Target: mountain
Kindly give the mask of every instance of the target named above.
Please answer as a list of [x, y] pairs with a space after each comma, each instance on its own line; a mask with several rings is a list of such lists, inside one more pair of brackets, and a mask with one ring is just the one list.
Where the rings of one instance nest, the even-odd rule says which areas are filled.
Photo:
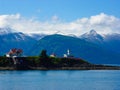
[[8, 34], [14, 32], [16, 31], [8, 27], [5, 28], [0, 28], [0, 35]]
[[29, 36], [37, 40], [39, 40], [44, 37], [48, 35], [45, 34], [37, 33], [38, 34], [34, 33], [30, 33], [32, 34], [26, 34]]
[[38, 54], [42, 51], [40, 50], [46, 49], [49, 55], [53, 53], [54, 53], [59, 57], [63, 57], [63, 54], [66, 54], [68, 49], [70, 50], [70, 54], [75, 55], [73, 56], [78, 57], [90, 61], [88, 62], [96, 63], [101, 64], [99, 63], [106, 64], [104, 63], [111, 64], [120, 64], [120, 34], [110, 34], [102, 35], [98, 34], [95, 30], [91, 30], [91, 31], [84, 34], [79, 37], [78, 37], [74, 35], [70, 35], [68, 36], [56, 34], [52, 35], [38, 34], [32, 34], [30, 35], [19, 32], [17, 32], [14, 30], [10, 28], [0, 28], [0, 55], [4, 55], [5, 54], [12, 48], [19, 48], [23, 49], [24, 53], [24, 55], [32, 55], [30, 56], [36, 55], [40, 55]]
[[114, 53], [119, 53], [120, 55], [120, 50], [119, 52], [120, 48], [119, 45], [120, 47], [120, 34], [113, 33], [111, 34], [106, 34], [102, 35], [98, 34], [95, 30], [91, 30], [91, 31], [84, 34], [80, 36], [80, 38], [92, 43], [99, 45], [99, 46], [109, 50], [110, 51]]
[[120, 54], [120, 34], [119, 34], [113, 33], [115, 34], [109, 34], [105, 35], [104, 44], [105, 42], [104, 46], [109, 49]]
[[88, 32], [80, 36], [80, 38], [93, 43], [98, 44], [102, 44], [104, 40], [104, 38], [94, 30], [90, 30], [90, 32]]
[[54, 35], [50, 35], [43, 38], [38, 41], [31, 50], [31, 55], [39, 55], [40, 51], [44, 49], [46, 49], [49, 55], [53, 53], [54, 53], [60, 57], [61, 57], [66, 53], [67, 49], [70, 49], [71, 52], [70, 53], [76, 57], [82, 58], [89, 61], [89, 62], [96, 63], [120, 63], [119, 59], [120, 57], [118, 54], [112, 53], [108, 50], [100, 46], [99, 46], [96, 44], [86, 41], [86, 40], [74, 37], [61, 35], [56, 34]]
[[12, 29], [8, 28], [0, 28], [0, 43], [1, 41], [0, 47], [1, 51], [0, 49], [0, 55], [4, 55], [6, 53], [12, 48], [18, 48], [23, 49], [25, 55], [26, 54], [27, 54], [29, 49], [31, 48], [33, 44], [35, 44], [37, 40], [36, 40], [33, 38], [29, 36], [27, 36], [27, 35], [20, 32], [14, 32]]

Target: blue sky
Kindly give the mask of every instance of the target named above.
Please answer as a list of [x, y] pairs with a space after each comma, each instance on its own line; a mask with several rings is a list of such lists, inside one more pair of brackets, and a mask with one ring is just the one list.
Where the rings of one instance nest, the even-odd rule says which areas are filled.
[[36, 17], [42, 20], [44, 20], [48, 19], [54, 15], [56, 15], [62, 19], [68, 21], [74, 20], [78, 18], [86, 17], [90, 17], [92, 15], [96, 15], [100, 13], [105, 13], [111, 15], [113, 15], [117, 17], [120, 17], [120, 13], [119, 15], [120, 9], [119, 10], [120, 4], [120, 0], [0, 0], [0, 14], [14, 14], [19, 13], [24, 16], [27, 17]]
[[6, 27], [4, 26], [10, 27], [16, 30], [24, 32], [28, 32], [33, 33], [31, 32], [48, 33], [54, 33], [60, 31], [64, 33], [71, 34], [76, 34], [78, 35], [87, 32], [91, 29], [94, 29], [100, 33], [110, 33], [114, 32], [116, 33], [120, 33], [120, 25], [117, 23], [120, 23], [120, 13], [119, 15], [120, 9], [119, 10], [120, 4], [120, 0], [0, 0], [0, 27]]

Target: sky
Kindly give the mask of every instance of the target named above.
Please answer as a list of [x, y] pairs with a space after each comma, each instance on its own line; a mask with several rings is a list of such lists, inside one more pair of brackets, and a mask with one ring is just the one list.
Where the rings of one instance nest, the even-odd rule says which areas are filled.
[[59, 32], [65, 34], [71, 34], [80, 35], [86, 32], [89, 32], [89, 30], [93, 29], [102, 34], [113, 33], [120, 33], [120, 13], [119, 15], [120, 10], [119, 8], [120, 4], [120, 0], [0, 0], [0, 28], [8, 27], [13, 29], [17, 31], [20, 31], [26, 33], [38, 33], [53, 34], [57, 32]]

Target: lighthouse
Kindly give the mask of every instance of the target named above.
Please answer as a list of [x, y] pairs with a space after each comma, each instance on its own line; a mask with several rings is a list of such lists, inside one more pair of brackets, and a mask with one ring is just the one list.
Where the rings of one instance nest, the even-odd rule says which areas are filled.
[[70, 54], [70, 50], [68, 48], [67, 53], [68, 57]]
[[73, 57], [73, 54], [72, 56], [69, 49], [68, 49], [66, 54], [64, 54], [64, 57]]

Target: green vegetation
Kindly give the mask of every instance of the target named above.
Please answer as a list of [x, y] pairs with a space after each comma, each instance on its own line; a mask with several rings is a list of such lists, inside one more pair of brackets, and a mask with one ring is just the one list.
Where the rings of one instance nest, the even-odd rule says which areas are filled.
[[[60, 70], [58, 69], [67, 70], [92, 70], [90, 69], [95, 70], [102, 70], [100, 69], [104, 70], [102, 69], [106, 70], [104, 69], [109, 70], [120, 70], [120, 67], [111, 66], [99, 65], [92, 64], [84, 60], [77, 58], [70, 57], [66, 58], [51, 57], [50, 58], [47, 54], [46, 50], [42, 50], [39, 56], [35, 56], [23, 57], [9, 57], [1, 56], [0, 59], [0, 70], [27, 70], [31, 69], [36, 70], [36, 69], [41, 70], [48, 70], [50, 69], [57, 70], [55, 69]], [[14, 62], [16, 61], [16, 63]], [[15, 58], [15, 61], [14, 60]]]
[[[89, 64], [89, 63], [85, 61], [80, 59], [70, 58], [59, 58], [53, 57], [55, 58], [52, 57], [44, 58], [36, 56], [32, 57], [23, 57], [25, 58], [21, 57], [17, 57], [16, 60], [18, 60], [19, 63], [21, 59], [22, 60], [23, 60], [21, 64], [26, 64], [31, 67], [44, 67], [48, 68], [61, 67], [80, 67], [78, 66], [85, 64], [83, 65], [88, 64]], [[12, 58], [2, 57], [0, 57], [0, 67], [9, 67], [14, 65]]]
[[49, 58], [46, 52], [46, 50], [42, 50], [39, 56], [40, 64], [41, 66], [46, 67], [51, 67], [52, 65], [51, 59]]
[[39, 56], [22, 57], [17, 57], [15, 58], [17, 63], [18, 64], [14, 65], [14, 62], [12, 57], [8, 57], [2, 56], [0, 58], [0, 67], [11, 67], [16, 66], [16, 65], [20, 67], [20, 66], [23, 67], [40, 67], [51, 68], [66, 67], [80, 67], [78, 66], [85, 64], [83, 65], [87, 64], [91, 64], [81, 59], [73, 58], [62, 58], [54, 57], [50, 57], [47, 55], [47, 51], [46, 50], [42, 50]]

